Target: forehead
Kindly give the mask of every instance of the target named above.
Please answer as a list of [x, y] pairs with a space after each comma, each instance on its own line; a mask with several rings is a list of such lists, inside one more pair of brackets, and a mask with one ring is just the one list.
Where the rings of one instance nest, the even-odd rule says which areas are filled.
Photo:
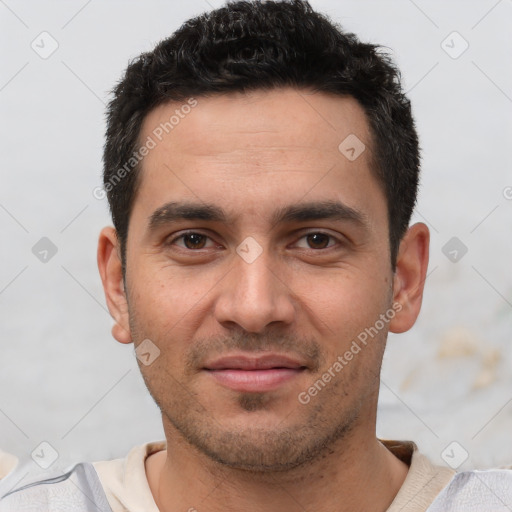
[[[246, 93], [233, 93], [206, 97], [198, 96], [194, 101], [172, 102], [161, 105], [150, 112], [144, 120], [139, 139], [142, 144], [151, 138], [155, 145], [143, 159], [135, 208], [141, 206], [147, 216], [156, 208], [178, 197], [198, 201], [223, 203], [229, 200], [234, 209], [237, 205], [248, 212], [269, 211], [269, 202], [276, 206], [282, 198], [283, 205], [298, 201], [307, 194], [312, 199], [344, 200], [347, 205], [357, 200], [369, 203], [372, 194], [382, 194], [369, 168], [371, 157], [371, 141], [370, 132], [364, 111], [355, 99], [291, 88], [284, 88], [267, 91], [259, 90]], [[357, 159], [350, 159], [343, 152], [348, 144], [358, 151], [365, 148]]]
[[339, 145], [348, 135], [355, 134], [368, 145], [370, 141], [370, 134], [364, 110], [354, 98], [287, 87], [279, 89], [249, 91], [195, 98], [196, 106], [189, 108], [190, 101], [172, 102], [158, 106], [146, 116], [141, 131], [141, 140], [152, 134], [159, 142], [170, 143], [175, 142], [183, 153], [204, 154], [221, 153], [223, 149], [231, 151], [238, 149], [258, 151], [258, 143], [263, 143], [266, 148], [313, 151], [327, 151], [335, 156], [339, 156]]

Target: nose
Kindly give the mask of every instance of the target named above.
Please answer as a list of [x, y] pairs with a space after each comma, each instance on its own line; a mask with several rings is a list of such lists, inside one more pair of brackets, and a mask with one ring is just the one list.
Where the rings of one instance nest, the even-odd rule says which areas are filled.
[[250, 262], [245, 260], [237, 254], [234, 259], [231, 269], [222, 281], [219, 295], [215, 304], [215, 316], [218, 322], [229, 328], [236, 324], [247, 332], [262, 332], [271, 324], [279, 324], [288, 325], [292, 324], [295, 316], [295, 303], [292, 290], [287, 286], [283, 272], [279, 269], [280, 263], [265, 249], [254, 261]]

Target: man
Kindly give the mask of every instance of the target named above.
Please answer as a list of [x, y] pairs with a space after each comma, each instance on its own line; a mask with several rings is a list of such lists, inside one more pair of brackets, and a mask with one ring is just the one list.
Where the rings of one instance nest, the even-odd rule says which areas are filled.
[[109, 199], [114, 225], [100, 232], [98, 263], [109, 309], [114, 319], [113, 335], [120, 343], [134, 343], [146, 386], [161, 409], [166, 441], [135, 448], [123, 460], [76, 465], [69, 473], [7, 493], [0, 510], [225, 511], [373, 511], [510, 510], [512, 506], [512, 475], [506, 470], [458, 473], [431, 463], [411, 442], [378, 440], [375, 431], [380, 369], [388, 332], [406, 332], [419, 315], [428, 261], [429, 231], [423, 223], [408, 226], [416, 200], [420, 151], [409, 102], [402, 92], [397, 69], [375, 46], [363, 43], [311, 9], [307, 1], [237, 2], [189, 21], [171, 37], [130, 64], [110, 103], [104, 158], [104, 187]]

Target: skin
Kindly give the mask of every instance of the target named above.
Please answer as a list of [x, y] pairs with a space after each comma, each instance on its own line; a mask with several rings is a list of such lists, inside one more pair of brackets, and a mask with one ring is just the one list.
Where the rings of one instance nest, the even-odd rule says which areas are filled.
[[[119, 246], [113, 227], [104, 228], [99, 237], [98, 264], [110, 312], [115, 320], [113, 335], [119, 342], [139, 344], [149, 338], [161, 352], [151, 365], [139, 364], [147, 386], [161, 409], [168, 450], [150, 456], [145, 463], [148, 481], [159, 510], [258, 511], [384, 511], [391, 504], [409, 469], [378, 441], [375, 430], [380, 368], [388, 331], [397, 333], [409, 330], [419, 314], [428, 262], [429, 231], [422, 222], [411, 226], [401, 242], [395, 274], [391, 267], [386, 199], [382, 188], [370, 170], [371, 137], [364, 111], [354, 99], [289, 88], [197, 98], [198, 104], [145, 158], [129, 224], [125, 281], [122, 274]], [[299, 358], [307, 368], [276, 389], [260, 393], [236, 391], [221, 386], [203, 367], [207, 359], [234, 351], [258, 354], [273, 351]], [[322, 219], [273, 223], [272, 214], [281, 207], [325, 200], [338, 201], [359, 212], [362, 221]], [[308, 390], [366, 328], [372, 326], [397, 303], [401, 307], [369, 343], [305, 405], [298, 401], [298, 394]], [[147, 229], [153, 212], [172, 200], [214, 204], [226, 210], [227, 221], [183, 220], [159, 223], [155, 229]], [[156, 108], [145, 119], [139, 140], [144, 140], [181, 105], [170, 103]], [[366, 144], [366, 150], [352, 162], [337, 147], [351, 133]], [[263, 252], [250, 264], [235, 251], [245, 238], [254, 237]], [[187, 238], [177, 238], [186, 229], [207, 236], [194, 238], [200, 249]], [[330, 237], [310, 237], [319, 231]]]

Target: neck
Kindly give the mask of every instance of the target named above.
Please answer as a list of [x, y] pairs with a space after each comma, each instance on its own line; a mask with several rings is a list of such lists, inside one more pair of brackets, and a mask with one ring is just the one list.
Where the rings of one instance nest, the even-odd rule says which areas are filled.
[[365, 433], [357, 429], [329, 447], [313, 461], [290, 470], [270, 473], [254, 472], [231, 468], [213, 461], [183, 440], [179, 434], [166, 425], [167, 451], [160, 452], [148, 458], [146, 464], [149, 485], [161, 512], [191, 511], [227, 512], [243, 510], [247, 512], [290, 512], [320, 509], [326, 512], [345, 512], [357, 510], [381, 512], [387, 509], [398, 492], [407, 474], [408, 467], [383, 446], [375, 436], [375, 432]]

